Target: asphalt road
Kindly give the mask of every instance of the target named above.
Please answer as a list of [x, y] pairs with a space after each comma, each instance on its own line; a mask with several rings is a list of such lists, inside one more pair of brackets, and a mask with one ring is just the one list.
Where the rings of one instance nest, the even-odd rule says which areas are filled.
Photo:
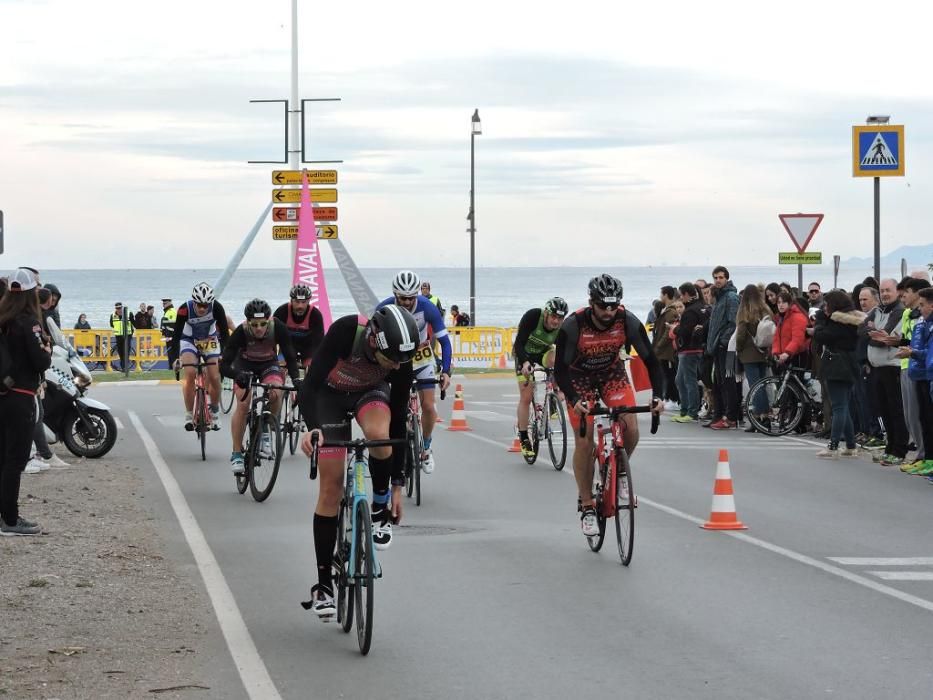
[[[123, 427], [122, 439], [135, 445], [173, 556], [205, 585], [218, 610], [217, 648], [227, 639], [231, 652], [216, 654], [223, 698], [560, 698], [601, 695], [656, 698], [933, 698], [933, 549], [930, 520], [933, 485], [861, 459], [827, 462], [814, 457], [820, 444], [796, 438], [771, 439], [735, 431], [716, 432], [663, 420], [659, 434], [649, 436], [646, 421], [632, 467], [638, 499], [634, 560], [629, 568], [620, 566], [611, 526], [602, 553], [592, 554], [580, 532], [571, 464], [556, 472], [544, 455], [533, 467], [505, 449], [511, 442], [517, 391], [511, 379], [463, 379], [470, 432], [448, 432], [442, 424], [435, 435], [436, 473], [423, 479], [424, 505], [409, 502], [391, 549], [380, 554], [385, 577], [377, 583], [374, 641], [369, 657], [360, 656], [355, 638], [301, 610], [314, 570], [311, 523], [316, 486], [302, 457], [285, 458], [273, 495], [263, 504], [236, 493], [229, 469], [229, 423], [209, 437], [207, 463], [201, 463], [195, 439], [182, 429], [180, 390], [174, 387], [96, 386], [93, 395], [112, 405]], [[721, 448], [729, 450], [738, 516], [750, 529], [738, 534], [706, 531], [697, 526], [709, 516], [717, 457]], [[190, 511], [186, 537], [130, 412], [150, 437]], [[188, 545], [192, 526], [205, 538], [196, 557]], [[449, 417], [451, 398], [441, 411]]]

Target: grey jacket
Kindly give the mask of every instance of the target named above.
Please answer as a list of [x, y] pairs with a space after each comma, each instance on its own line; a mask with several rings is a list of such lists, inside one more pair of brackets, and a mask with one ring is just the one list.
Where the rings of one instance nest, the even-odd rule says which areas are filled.
[[[871, 310], [862, 324], [858, 327], [858, 336], [863, 337], [868, 337], [868, 322], [874, 323], [874, 329], [882, 329], [889, 333], [893, 332], [898, 329], [901, 322], [904, 308], [899, 301], [890, 305], [880, 305]], [[870, 365], [874, 367], [890, 366], [895, 367], [900, 367], [900, 361], [896, 356], [898, 346], [888, 346], [868, 338], [868, 360]]]
[[733, 283], [730, 279], [722, 288], [713, 291], [716, 301], [712, 309], [710, 324], [706, 344], [706, 353], [712, 356], [717, 349], [726, 350], [729, 340], [736, 328], [736, 319], [739, 302], [739, 296]]

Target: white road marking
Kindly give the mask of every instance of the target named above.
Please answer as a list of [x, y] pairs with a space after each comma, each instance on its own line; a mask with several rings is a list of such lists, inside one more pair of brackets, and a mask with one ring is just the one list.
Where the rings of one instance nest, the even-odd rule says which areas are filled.
[[125, 427], [121, 420], [117, 415], [113, 414], [112, 414], [116, 425], [119, 431], [125, 431]]
[[[726, 535], [808, 566], [812, 567], [874, 591], [933, 613], [933, 601], [915, 596], [814, 558], [737, 531], [719, 531], [713, 534]], [[703, 525], [706, 521], [647, 498], [639, 494], [638, 498], [640, 503], [699, 526]], [[471, 433], [460, 433], [501, 448], [508, 448], [510, 444], [504, 443]], [[573, 478], [573, 469], [562, 471]]]
[[234, 597], [205, 537], [178, 484], [151, 437], [136, 414], [130, 410], [129, 417], [141, 438], [151, 461], [161, 481], [200, 571], [226, 641], [248, 696], [256, 700], [282, 700], [261, 658], [238, 608]]
[[179, 428], [183, 427], [184, 421], [184, 417], [175, 415], [168, 416], [155, 416], [160, 423], [165, 427], [170, 428]]
[[872, 557], [826, 557], [830, 560], [842, 565], [857, 566], [933, 566], [933, 557], [922, 557], [890, 557], [886, 558]]
[[925, 571], [868, 571], [868, 573], [882, 579], [887, 580], [912, 581], [933, 581], [933, 572]]
[[506, 421], [514, 421], [515, 416], [499, 413], [492, 411], [485, 411], [481, 410], [477, 411], [471, 410], [466, 410], [465, 413], [468, 418], [475, 418], [484, 421], [493, 421], [497, 422]]

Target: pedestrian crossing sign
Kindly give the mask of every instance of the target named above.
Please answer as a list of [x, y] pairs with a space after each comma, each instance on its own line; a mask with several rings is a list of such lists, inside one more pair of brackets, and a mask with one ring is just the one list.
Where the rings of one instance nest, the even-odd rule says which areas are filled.
[[853, 177], [904, 176], [904, 125], [869, 125], [867, 126], [853, 126]]

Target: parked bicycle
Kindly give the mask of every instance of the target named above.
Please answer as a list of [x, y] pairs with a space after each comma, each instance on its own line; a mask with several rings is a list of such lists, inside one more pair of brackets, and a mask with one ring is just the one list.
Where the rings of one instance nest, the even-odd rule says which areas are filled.
[[[199, 441], [202, 461], [206, 461], [206, 433], [211, 430], [211, 419], [209, 411], [204, 375], [204, 369], [207, 365], [200, 356], [197, 363], [182, 363], [182, 367], [192, 366], [196, 368], [195, 385], [195, 391], [192, 415], [195, 435]], [[176, 369], [175, 374], [176, 381], [180, 380], [180, 370]]]
[[[367, 457], [363, 452], [373, 447], [406, 445], [407, 440], [399, 439], [371, 440], [358, 439], [349, 441], [328, 441], [328, 446], [349, 448], [345, 491], [338, 514], [338, 536], [334, 560], [337, 612], [337, 620], [345, 634], [351, 630], [355, 613], [358, 644], [362, 655], [368, 654], [372, 640], [374, 616], [374, 581], [383, 576], [375, 551], [369, 497], [366, 490]], [[310, 477], [316, 479], [318, 454], [315, 440], [311, 460]]]
[[[614, 518], [619, 556], [623, 565], [628, 566], [632, 560], [634, 542], [636, 497], [633, 486], [631, 465], [624, 445], [625, 423], [617, 419], [622, 415], [651, 412], [651, 405], [607, 408], [598, 404], [588, 412], [594, 417], [594, 428], [596, 432], [596, 442], [594, 478], [594, 493], [598, 530], [598, 535], [586, 538], [591, 549], [596, 553], [601, 549], [605, 536], [606, 520]], [[651, 433], [656, 434], [659, 424], [659, 416], [653, 413], [651, 423]], [[587, 421], [581, 418], [580, 436], [585, 438]]]
[[[539, 453], [540, 443], [542, 439], [547, 441], [551, 461], [556, 470], [561, 471], [565, 465], [567, 450], [567, 439], [566, 430], [567, 420], [565, 408], [556, 389], [552, 368], [534, 365], [527, 381], [533, 383], [533, 391], [528, 432], [529, 441], [533, 449], [533, 455], [523, 455], [528, 464], [534, 464]], [[538, 386], [543, 381], [545, 388], [543, 401], [539, 400]]]
[[[416, 505], [420, 506], [422, 501], [421, 480], [421, 467], [424, 450], [421, 407], [419, 390], [438, 384], [441, 380], [433, 379], [425, 379], [423, 380], [414, 380], [411, 384], [407, 422], [406, 457], [405, 467], [406, 477], [406, 492], [409, 499], [414, 493]], [[442, 390], [440, 396], [443, 401], [446, 397], [446, 391]]]
[[751, 423], [759, 432], [773, 436], [785, 435], [795, 430], [803, 431], [811, 423], [822, 420], [822, 398], [819, 382], [811, 377], [809, 370], [800, 367], [786, 366], [780, 374], [762, 378], [749, 389], [744, 408]]
[[295, 388], [281, 385], [262, 383], [254, 375], [249, 390], [251, 394], [246, 435], [244, 469], [243, 473], [235, 475], [237, 489], [240, 494], [244, 494], [248, 485], [254, 499], [258, 502], [262, 502], [268, 498], [272, 491], [276, 481], [282, 455], [280, 429], [278, 419], [269, 409], [270, 391], [294, 392]]

